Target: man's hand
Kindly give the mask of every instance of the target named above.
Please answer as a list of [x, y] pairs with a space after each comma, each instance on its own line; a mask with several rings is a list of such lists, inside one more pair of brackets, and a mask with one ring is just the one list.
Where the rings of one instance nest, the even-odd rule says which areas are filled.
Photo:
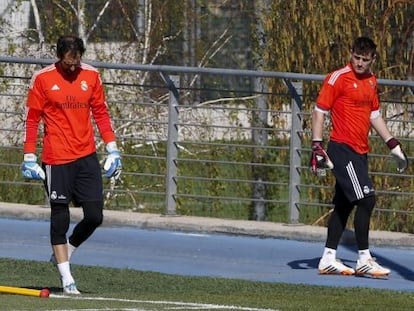
[[322, 141], [318, 140], [313, 140], [312, 143], [312, 154], [310, 164], [311, 169], [314, 174], [318, 176], [325, 176], [326, 174], [326, 169], [333, 169], [334, 166], [332, 162], [327, 154], [323, 148], [322, 143]]
[[42, 168], [38, 165], [37, 161], [37, 157], [35, 154], [31, 153], [26, 153], [28, 154], [24, 154], [24, 161], [22, 165], [22, 175], [24, 178], [33, 179], [37, 179], [45, 180], [45, 173]]
[[402, 148], [401, 143], [396, 139], [393, 137], [386, 141], [386, 144], [391, 151], [391, 155], [393, 156], [397, 163], [397, 171], [400, 173], [404, 172], [407, 169], [408, 165], [408, 160], [406, 155]]
[[115, 142], [111, 142], [106, 145], [106, 149], [108, 153], [108, 155], [105, 161], [104, 165], [105, 175], [108, 179], [109, 178], [113, 177], [116, 181], [118, 179], [120, 175], [122, 170], [122, 166], [120, 158], [120, 154], [116, 144]]

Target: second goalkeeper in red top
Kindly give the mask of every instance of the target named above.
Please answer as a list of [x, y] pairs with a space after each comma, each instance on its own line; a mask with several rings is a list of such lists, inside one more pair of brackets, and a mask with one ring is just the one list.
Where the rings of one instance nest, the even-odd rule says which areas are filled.
[[[311, 166], [313, 171], [317, 173], [327, 168], [331, 169], [336, 178], [335, 193], [333, 200], [334, 208], [329, 220], [327, 237], [323, 254], [319, 264], [319, 271], [323, 274], [338, 274], [349, 275], [356, 274], [374, 276], [386, 276], [390, 275], [390, 270], [377, 263], [371, 255], [369, 247], [369, 229], [371, 215], [376, 203], [376, 196], [374, 186], [368, 172], [369, 132], [372, 127], [384, 141], [397, 161], [397, 170], [402, 173], [407, 167], [407, 159], [399, 141], [393, 137], [381, 115], [377, 87], [377, 80], [371, 69], [376, 59], [376, 44], [368, 37], [359, 37], [354, 42], [350, 51], [350, 62], [343, 67], [328, 74], [324, 81], [315, 106], [312, 117], [312, 157]], [[354, 223], [355, 235], [358, 251], [358, 257], [355, 269], [343, 264], [336, 256], [337, 248], [351, 212], [355, 207]], [[322, 144], [323, 135], [324, 117], [330, 113], [332, 124], [332, 129], [326, 153]]]
[[[121, 162], [99, 72], [93, 67], [80, 61], [85, 51], [83, 40], [75, 36], [63, 36], [58, 39], [56, 49], [59, 60], [35, 73], [30, 84], [26, 103], [27, 109], [25, 122], [24, 159], [21, 172], [25, 178], [43, 180], [51, 207], [50, 226], [50, 237], [53, 253], [51, 260], [56, 264], [61, 277], [63, 292], [69, 294], [80, 294], [71, 272], [69, 261], [74, 250], [87, 240], [103, 220], [103, 190], [101, 168], [97, 157], [92, 117], [106, 146], [107, 156], [104, 167], [106, 177], [118, 179], [122, 168]], [[72, 202], [83, 209], [84, 217], [74, 228], [72, 233], [67, 238], [70, 222], [69, 206]], [[43, 121], [44, 132], [41, 167], [38, 163], [36, 153], [39, 125]]]

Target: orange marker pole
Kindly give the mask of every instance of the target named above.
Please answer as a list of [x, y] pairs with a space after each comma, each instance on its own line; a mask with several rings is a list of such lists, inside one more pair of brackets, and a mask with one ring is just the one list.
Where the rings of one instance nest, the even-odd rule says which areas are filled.
[[49, 290], [47, 289], [38, 290], [18, 287], [4, 286], [0, 286], [0, 293], [13, 294], [29, 296], [40, 297], [45, 298], [49, 297]]

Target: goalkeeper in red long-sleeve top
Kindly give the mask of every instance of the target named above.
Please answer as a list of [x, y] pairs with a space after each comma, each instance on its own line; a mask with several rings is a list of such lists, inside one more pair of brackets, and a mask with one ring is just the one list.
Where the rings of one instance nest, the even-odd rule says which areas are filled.
[[[350, 61], [343, 67], [328, 74], [324, 81], [316, 102], [312, 117], [312, 149], [311, 168], [316, 173], [323, 171], [327, 168], [331, 169], [336, 179], [335, 192], [333, 200], [334, 208], [329, 220], [327, 236], [324, 250], [318, 266], [319, 272], [323, 274], [337, 274], [350, 275], [354, 274], [378, 277], [388, 276], [391, 271], [377, 263], [371, 255], [369, 247], [369, 229], [371, 215], [376, 203], [376, 196], [374, 187], [368, 171], [369, 132], [372, 127], [389, 148], [397, 163], [397, 172], [404, 172], [408, 165], [407, 158], [399, 141], [393, 137], [381, 115], [376, 78], [372, 71], [372, 67], [376, 59], [376, 45], [369, 37], [360, 37], [355, 39], [350, 51]], [[358, 251], [358, 257], [355, 269], [343, 264], [336, 256], [337, 248], [350, 215], [355, 207], [354, 222], [355, 235]], [[332, 128], [326, 152], [323, 147], [324, 118], [329, 112], [332, 123]]]
[[[25, 124], [24, 159], [21, 172], [25, 178], [43, 180], [51, 207], [50, 226], [50, 239], [53, 251], [51, 261], [56, 264], [61, 277], [63, 292], [69, 294], [80, 294], [71, 273], [69, 261], [74, 250], [87, 240], [103, 220], [103, 190], [101, 170], [97, 156], [91, 117], [93, 116], [101, 136], [106, 145], [107, 156], [104, 167], [106, 177], [118, 179], [122, 169], [119, 152], [105, 99], [104, 92], [99, 72], [93, 67], [80, 61], [85, 51], [83, 40], [75, 36], [63, 36], [58, 39], [56, 49], [59, 61], [42, 69], [34, 74], [28, 91]], [[72, 234], [67, 238], [70, 222], [69, 206], [72, 201], [83, 208], [84, 217], [74, 228]], [[37, 163], [36, 148], [39, 124], [42, 120], [44, 126], [42, 158], [41, 166]]]

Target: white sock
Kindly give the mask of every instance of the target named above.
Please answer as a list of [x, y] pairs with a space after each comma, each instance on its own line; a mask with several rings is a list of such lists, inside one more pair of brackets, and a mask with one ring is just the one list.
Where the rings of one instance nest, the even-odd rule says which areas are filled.
[[68, 242], [67, 244], [68, 254], [68, 259], [69, 261], [71, 257], [74, 252], [74, 251], [78, 248], [72, 245]]
[[364, 249], [366, 250], [359, 250], [358, 253], [360, 262], [366, 263], [364, 262], [366, 262], [370, 259], [372, 258], [370, 253], [369, 249]]
[[71, 274], [69, 261], [58, 264], [57, 263], [57, 267], [60, 274], [61, 275], [62, 283], [64, 286], [75, 282]]
[[322, 257], [322, 258], [326, 260], [329, 259], [327, 260], [332, 260], [336, 259], [336, 250], [334, 249], [329, 248], [325, 247], [324, 250]]

